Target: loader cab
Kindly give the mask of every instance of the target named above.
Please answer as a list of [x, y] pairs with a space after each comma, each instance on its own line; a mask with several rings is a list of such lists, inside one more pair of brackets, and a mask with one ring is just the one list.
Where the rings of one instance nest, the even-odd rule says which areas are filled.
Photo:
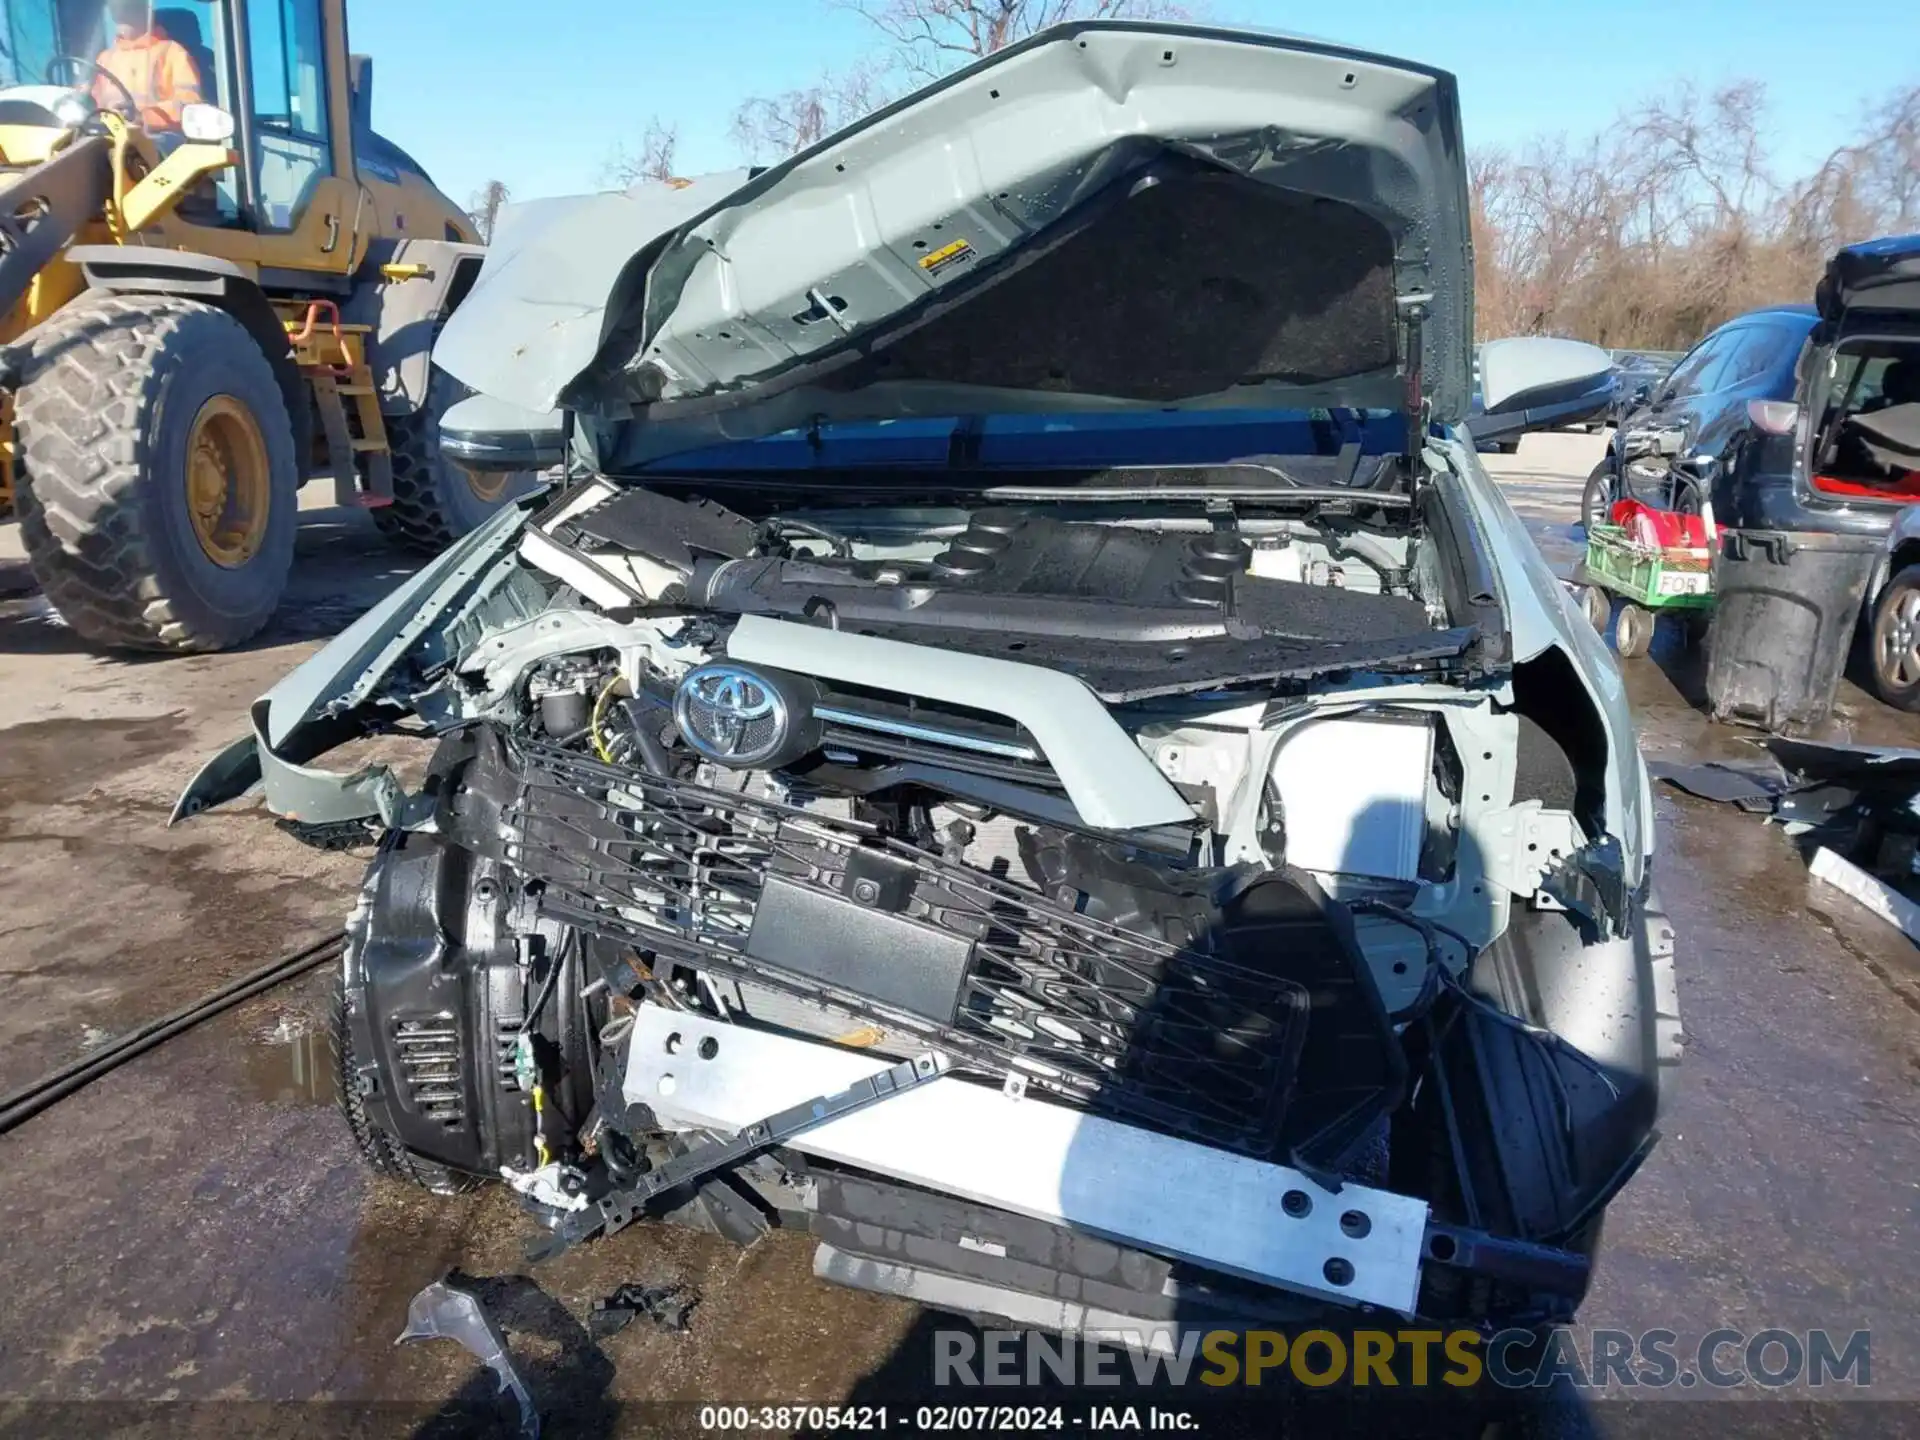
[[[349, 54], [345, 0], [175, 0], [150, 6], [152, 33], [185, 51], [206, 107], [185, 127], [149, 112], [140, 122], [163, 157], [189, 142], [227, 143], [241, 162], [206, 178], [180, 210], [181, 222], [231, 233], [230, 240], [193, 238], [192, 247], [273, 270], [346, 277], [356, 267], [370, 234], [471, 240], [464, 216], [436, 191], [418, 164], [371, 130], [371, 63]], [[99, 75], [98, 62], [114, 43], [115, 25], [105, 0], [0, 0], [0, 23], [16, 85], [84, 90], [103, 108], [130, 111], [127, 93]]]
[[[328, 60], [328, 11], [339, 7], [325, 0], [175, 0], [150, 6], [152, 37], [184, 50], [202, 103], [232, 118], [229, 141], [241, 157], [240, 165], [215, 174], [191, 214], [193, 222], [275, 235], [293, 232], [324, 181], [353, 175], [347, 127], [335, 134], [333, 76]], [[152, 114], [133, 114], [127, 92], [99, 74], [98, 62], [114, 45], [115, 23], [104, 0], [10, 0], [7, 16], [15, 85], [60, 86], [87, 92], [97, 105], [138, 121], [164, 156], [191, 139], [210, 140], [219, 132], [192, 135]]]
[[[116, 44], [116, 23], [105, 0], [0, 0], [0, 41], [7, 48], [0, 58], [0, 83], [8, 87], [64, 87], [91, 92], [103, 108], [124, 109], [122, 97], [109, 81], [97, 79], [98, 60]], [[230, 111], [237, 102], [233, 50], [226, 42], [225, 6], [205, 0], [174, 0], [149, 6], [153, 34], [183, 50], [207, 103]]]

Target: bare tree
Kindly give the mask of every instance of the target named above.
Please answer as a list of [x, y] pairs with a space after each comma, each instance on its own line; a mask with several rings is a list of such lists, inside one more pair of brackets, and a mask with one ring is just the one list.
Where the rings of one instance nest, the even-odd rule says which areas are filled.
[[904, 68], [918, 79], [929, 79], [1011, 45], [1047, 27], [1072, 20], [1180, 18], [1187, 9], [1171, 0], [838, 0], [845, 7], [867, 17], [894, 50]]
[[1078, 19], [1121, 18], [1178, 18], [1189, 10], [1173, 0], [832, 0], [836, 5], [864, 16], [876, 29], [883, 46], [844, 69], [823, 74], [815, 83], [782, 94], [748, 98], [734, 113], [731, 136], [741, 152], [754, 162], [768, 162], [802, 150], [896, 97], [905, 82], [920, 83], [1006, 47], [1051, 25]]
[[605, 174], [612, 183], [622, 188], [642, 183], [663, 183], [676, 178], [675, 161], [679, 137], [678, 126], [665, 123], [656, 116], [649, 120], [636, 150], [630, 151], [622, 145], [607, 163]]
[[1828, 204], [1845, 213], [1864, 212], [1886, 233], [1904, 233], [1920, 228], [1920, 83], [1901, 88], [1864, 112], [1861, 137], [1833, 154], [1806, 193], [1811, 198], [1820, 195], [1820, 182], [1827, 184]]
[[1875, 131], [1870, 137], [1865, 169], [1870, 202], [1879, 206], [1881, 222], [1888, 231], [1909, 232], [1920, 228], [1920, 82], [1903, 87], [1888, 98], [1870, 118]]
[[1768, 165], [1763, 127], [1766, 104], [1764, 86], [1749, 80], [1729, 85], [1704, 98], [1689, 82], [1642, 105], [1630, 118], [1627, 132], [1633, 152], [1642, 157], [1641, 172], [1656, 171], [1659, 183], [1692, 199], [1690, 223], [1708, 226], [1740, 222], [1779, 192]]
[[1475, 155], [1471, 175], [1478, 314], [1482, 335], [1559, 333], [1617, 346], [1683, 349], [1718, 322], [1763, 304], [1807, 299], [1827, 257], [1843, 243], [1920, 226], [1920, 85], [1905, 88], [1865, 111], [1858, 134], [1803, 178], [1782, 179], [1767, 145], [1765, 92], [1758, 84], [1744, 81], [1706, 95], [1682, 84], [1631, 110], [1611, 130], [1577, 143], [1562, 137], [1535, 142], [1517, 153], [1490, 151]]
[[801, 151], [885, 103], [891, 96], [892, 69], [882, 62], [868, 58], [841, 71], [825, 73], [812, 85], [771, 97], [750, 97], [734, 111], [729, 135], [743, 155], [755, 163], [769, 163]]
[[484, 243], [491, 243], [500, 211], [511, 201], [511, 191], [503, 181], [491, 179], [470, 197], [468, 213]]

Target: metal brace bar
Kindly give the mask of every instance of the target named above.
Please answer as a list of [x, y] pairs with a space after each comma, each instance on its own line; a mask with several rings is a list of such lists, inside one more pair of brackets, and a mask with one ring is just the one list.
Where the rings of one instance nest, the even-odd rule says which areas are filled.
[[[810, 1159], [866, 1171], [965, 1201], [1349, 1307], [1366, 1304], [1403, 1315], [1415, 1312], [1427, 1203], [1350, 1181], [1335, 1195], [1298, 1170], [1078, 1112], [1033, 1093], [1016, 1102], [995, 1087], [955, 1079], [810, 1129], [787, 1143]], [[643, 1002], [636, 1010], [621, 1090], [626, 1105], [646, 1104], [664, 1126], [685, 1132], [730, 1133], [812, 1094], [839, 1089], [883, 1070], [889, 1062], [871, 1053], [720, 1022]]]
[[1517, 1285], [1573, 1301], [1584, 1294], [1591, 1275], [1591, 1259], [1585, 1254], [1544, 1244], [1497, 1236], [1472, 1228], [1429, 1223], [1424, 1248], [1431, 1259], [1487, 1278]]
[[730, 1138], [701, 1144], [598, 1199], [594, 1204], [559, 1221], [550, 1238], [540, 1241], [532, 1258], [544, 1260], [596, 1234], [612, 1235], [643, 1217], [652, 1200], [734, 1166], [805, 1131], [887, 1100], [948, 1073], [952, 1063], [944, 1056], [931, 1051], [860, 1080], [840, 1092], [803, 1102], [743, 1128]]

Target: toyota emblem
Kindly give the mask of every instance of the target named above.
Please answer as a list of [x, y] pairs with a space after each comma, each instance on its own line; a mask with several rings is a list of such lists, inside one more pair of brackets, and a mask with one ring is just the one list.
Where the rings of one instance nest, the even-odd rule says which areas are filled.
[[780, 751], [792, 733], [792, 721], [787, 704], [772, 683], [750, 671], [732, 665], [710, 664], [691, 671], [680, 683], [674, 702], [675, 721], [689, 746], [709, 759], [733, 767], [751, 767]]

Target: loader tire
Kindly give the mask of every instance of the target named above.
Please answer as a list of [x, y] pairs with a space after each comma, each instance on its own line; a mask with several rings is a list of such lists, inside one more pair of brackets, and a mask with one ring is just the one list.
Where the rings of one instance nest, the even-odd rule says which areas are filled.
[[490, 477], [476, 476], [441, 455], [438, 430], [443, 413], [472, 393], [460, 382], [437, 368], [432, 371], [427, 403], [412, 415], [386, 417], [394, 480], [394, 503], [371, 511], [377, 526], [396, 548], [434, 555], [482, 524], [495, 513], [530, 490], [538, 480], [533, 474]]
[[36, 333], [16, 400], [17, 509], [31, 570], [56, 612], [85, 641], [111, 649], [169, 653], [211, 652], [237, 645], [261, 631], [278, 607], [293, 562], [299, 477], [291, 422], [274, 370], [256, 342], [235, 318], [212, 306], [180, 297], [95, 294], [77, 301]]

